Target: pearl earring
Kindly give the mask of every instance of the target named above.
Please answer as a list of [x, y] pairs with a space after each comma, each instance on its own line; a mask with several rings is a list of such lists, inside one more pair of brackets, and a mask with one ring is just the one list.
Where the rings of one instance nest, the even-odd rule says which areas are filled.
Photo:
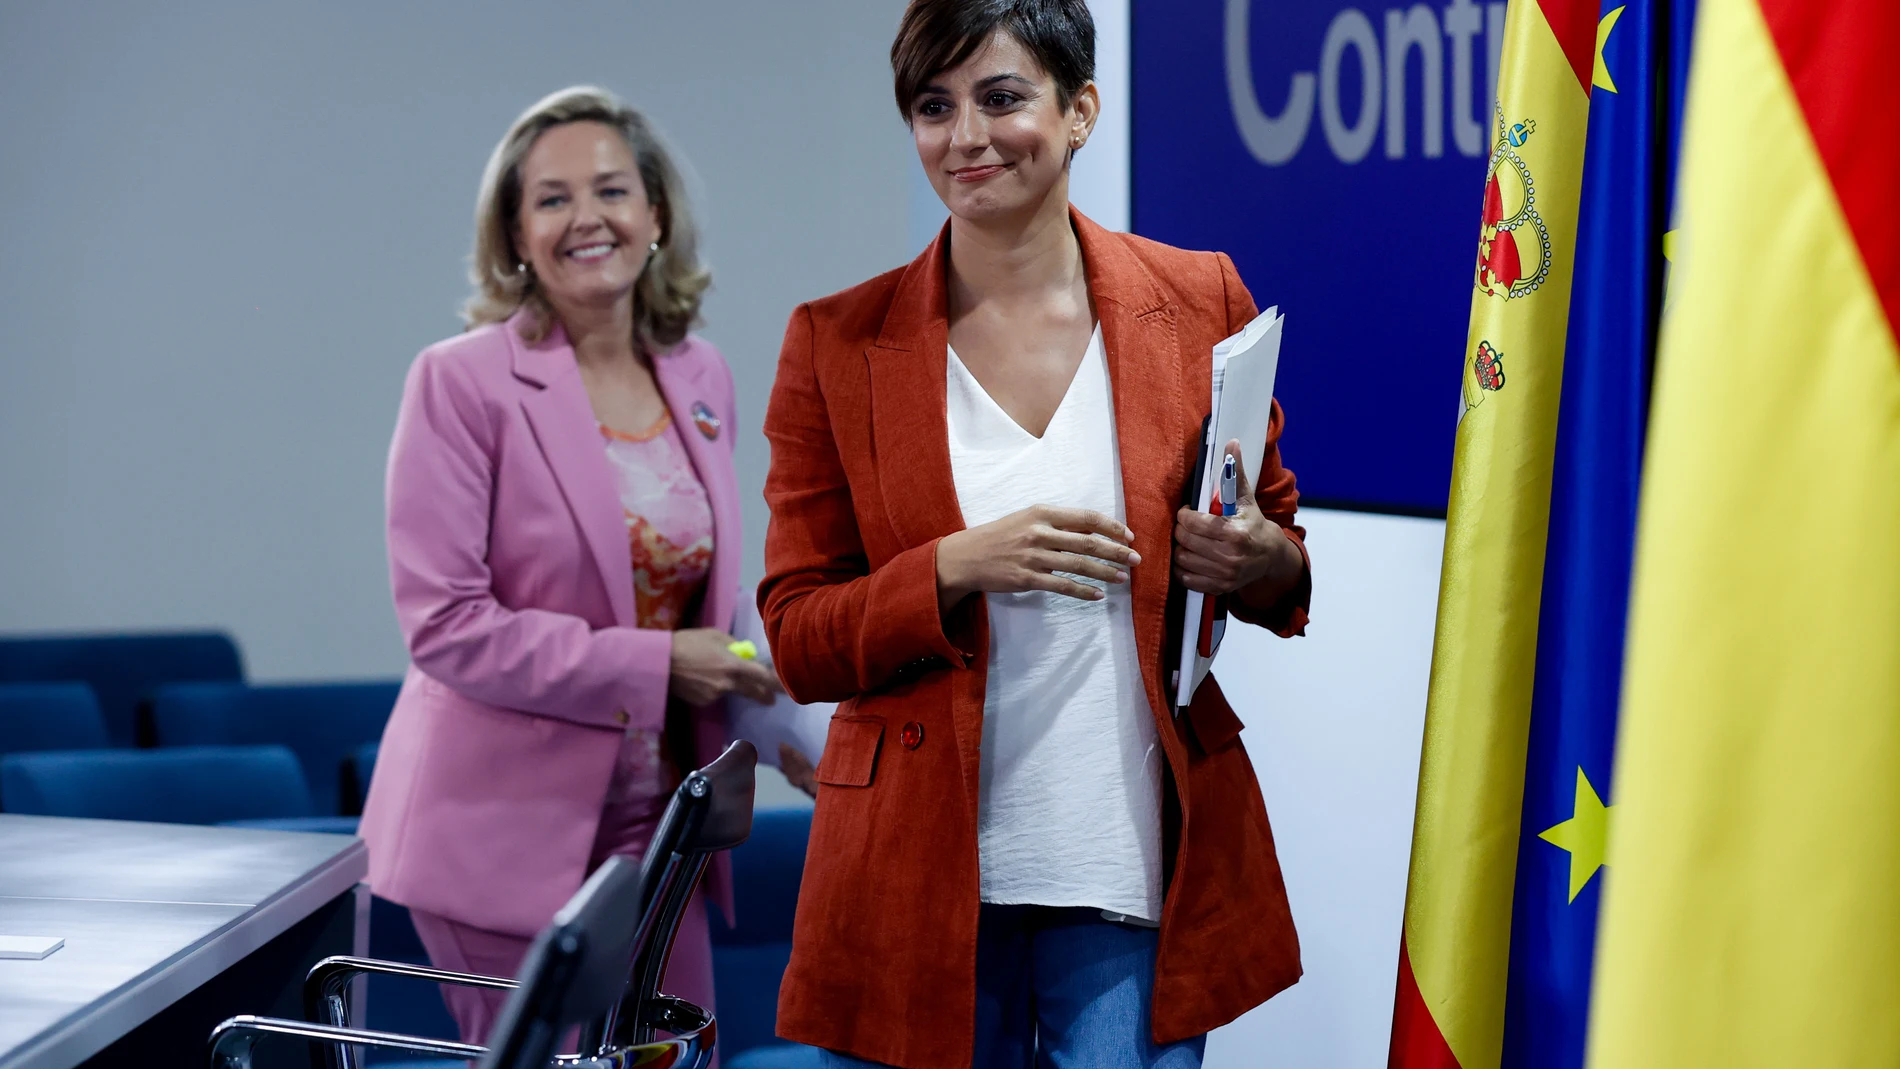
[[652, 253], [656, 253], [661, 250], [658, 242], [651, 242], [649, 246], [649, 251]]

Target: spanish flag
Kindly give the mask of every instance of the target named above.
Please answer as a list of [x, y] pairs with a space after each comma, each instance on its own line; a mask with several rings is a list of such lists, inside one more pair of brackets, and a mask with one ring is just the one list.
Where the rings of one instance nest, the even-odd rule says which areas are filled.
[[1590, 1024], [1589, 1065], [1603, 1069], [1900, 1066], [1900, 347], [1900, 72], [1900, 4], [1892, 0], [1706, 0], [1699, 11], [1678, 197], [1680, 227], [1662, 334], [1641, 502], [1616, 777], [1619, 793]]
[[1412, 858], [1390, 1058], [1393, 1069], [1576, 1069], [1583, 1065], [1605, 858], [1615, 804], [1612, 771], [1650, 382], [1661, 301], [1672, 163], [1687, 49], [1676, 47], [1692, 16], [1689, 0], [1513, 0], [1508, 9], [1494, 142], [1486, 176]]

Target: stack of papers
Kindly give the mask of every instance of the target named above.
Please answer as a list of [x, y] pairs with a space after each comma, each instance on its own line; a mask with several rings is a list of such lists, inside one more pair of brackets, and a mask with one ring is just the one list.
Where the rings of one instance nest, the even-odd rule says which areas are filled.
[[[1204, 510], [1216, 497], [1226, 442], [1239, 440], [1242, 467], [1249, 481], [1258, 480], [1270, 418], [1284, 318], [1275, 306], [1261, 313], [1240, 332], [1213, 347], [1211, 415], [1198, 466], [1199, 484], [1190, 487], [1190, 502]], [[1173, 677], [1176, 709], [1185, 708], [1210, 670], [1224, 629], [1224, 613], [1218, 615], [1207, 655], [1201, 655], [1205, 599], [1200, 592], [1188, 591], [1177, 667]]]

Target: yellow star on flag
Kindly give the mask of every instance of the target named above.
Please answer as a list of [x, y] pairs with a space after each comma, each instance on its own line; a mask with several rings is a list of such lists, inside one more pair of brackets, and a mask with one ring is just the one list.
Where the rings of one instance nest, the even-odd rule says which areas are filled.
[[1615, 25], [1626, 7], [1620, 6], [1604, 15], [1597, 28], [1592, 84], [1615, 94], [1617, 90], [1604, 58], [1604, 48]]
[[1540, 833], [1538, 837], [1568, 852], [1570, 856], [1569, 902], [1573, 902], [1599, 868], [1605, 864], [1610, 827], [1610, 816], [1614, 806], [1605, 806], [1580, 766], [1577, 773], [1572, 817]]
[[1682, 244], [1680, 237], [1684, 231], [1679, 228], [1674, 230], [1666, 231], [1662, 236], [1662, 256], [1669, 265], [1665, 270], [1664, 310], [1668, 311], [1673, 304], [1673, 287], [1677, 264], [1677, 254]]

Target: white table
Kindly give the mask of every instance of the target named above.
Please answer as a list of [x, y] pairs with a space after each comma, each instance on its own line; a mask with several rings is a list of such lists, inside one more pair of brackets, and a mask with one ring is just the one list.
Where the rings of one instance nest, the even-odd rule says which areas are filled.
[[293, 1010], [302, 967], [322, 953], [363, 953], [367, 936], [366, 850], [360, 840], [348, 836], [0, 814], [0, 934], [62, 936], [66, 945], [41, 961], [0, 960], [0, 1069], [69, 1069], [97, 1056], [99, 1064], [203, 1065], [208, 1016]]

